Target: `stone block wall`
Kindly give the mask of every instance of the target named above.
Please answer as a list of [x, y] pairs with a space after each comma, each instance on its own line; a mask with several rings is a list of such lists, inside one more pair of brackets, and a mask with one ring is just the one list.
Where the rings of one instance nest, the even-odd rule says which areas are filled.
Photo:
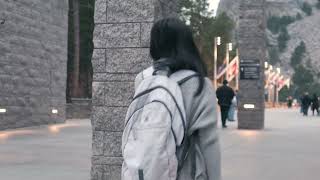
[[[0, 0], [0, 108], [8, 110], [6, 113], [0, 113], [0, 130], [10, 128], [16, 128], [50, 123], [63, 122], [65, 119], [65, 106], [67, 51], [68, 11], [68, 0], [49, 0], [45, 1], [35, 0], [22, 1], [16, 0]], [[52, 114], [52, 109], [58, 109], [58, 114]]]
[[[260, 78], [256, 80], [240, 80], [239, 88], [239, 108], [238, 117], [239, 121], [238, 126], [241, 129], [264, 129], [264, 111], [265, 107], [264, 98], [264, 63], [266, 59], [266, 53], [267, 49], [265, 29], [266, 28], [265, 9], [265, 0], [241, 0], [240, 7], [240, 12], [238, 32], [238, 41], [240, 61], [253, 60], [259, 60], [260, 64]], [[256, 108], [252, 109], [245, 109], [243, 104], [254, 104]]]
[[95, 20], [94, 43], [95, 47], [92, 61], [94, 70], [93, 85], [92, 114], [91, 118], [93, 127], [93, 141], [92, 148], [93, 152], [92, 161], [91, 180], [121, 180], [120, 176], [122, 160], [121, 153], [121, 139], [126, 112], [128, 106], [132, 98], [134, 89], [134, 80], [137, 73], [149, 66], [152, 62], [149, 56], [149, 41], [150, 31], [154, 21], [166, 16], [176, 16], [177, 9], [176, 0], [96, 0], [95, 9]]

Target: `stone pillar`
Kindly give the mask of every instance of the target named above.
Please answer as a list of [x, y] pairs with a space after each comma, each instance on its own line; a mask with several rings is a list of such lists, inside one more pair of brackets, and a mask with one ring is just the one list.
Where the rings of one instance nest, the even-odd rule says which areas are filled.
[[176, 15], [176, 6], [174, 1], [164, 0], [96, 0], [95, 7], [95, 20], [94, 43], [95, 47], [92, 61], [94, 70], [93, 85], [93, 97], [92, 101], [93, 105], [91, 120], [92, 120], [93, 136], [92, 151], [93, 149], [91, 176], [91, 180], [121, 180], [120, 174], [122, 162], [121, 145], [121, 139], [126, 112], [128, 106], [132, 98], [134, 89], [134, 80], [137, 73], [150, 65], [152, 61], [149, 56], [149, 36], [151, 28], [155, 20], [168, 15], [172, 16]]
[[264, 129], [264, 110], [265, 106], [264, 101], [264, 64], [266, 57], [266, 40], [265, 29], [266, 25], [264, 8], [265, 0], [241, 0], [240, 11], [238, 35], [238, 40], [240, 60], [240, 69], [241, 75], [240, 79], [239, 102], [239, 122], [238, 127], [241, 129]]

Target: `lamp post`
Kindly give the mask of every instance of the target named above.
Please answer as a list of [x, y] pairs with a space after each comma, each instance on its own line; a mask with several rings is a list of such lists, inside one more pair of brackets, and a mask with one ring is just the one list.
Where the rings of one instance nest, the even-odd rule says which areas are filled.
[[239, 90], [239, 86], [240, 72], [240, 66], [239, 68], [240, 63], [239, 50], [240, 49], [236, 49], [236, 57], [238, 58], [237, 61], [237, 68], [238, 68], [236, 76], [236, 90]]
[[266, 79], [268, 92], [268, 103], [272, 103], [274, 100], [273, 101], [274, 97], [273, 86], [274, 86], [273, 82], [271, 78], [272, 78], [274, 74], [272, 65], [269, 65], [268, 69], [267, 72], [268, 70], [268, 75]]
[[[274, 100], [275, 102], [274, 97], [274, 89], [273, 91], [274, 86], [273, 82], [270, 82], [269, 76], [268, 78], [268, 83], [270, 84], [269, 91], [269, 95], [270, 93], [269, 98], [269, 102], [272, 102], [274, 105]], [[273, 66], [271, 65], [269, 65], [269, 70], [270, 74], [273, 73]]]
[[217, 50], [219, 45], [221, 45], [221, 37], [215, 37], [214, 40], [214, 56], [213, 71], [213, 78], [214, 88], [217, 88], [217, 60], [218, 54]]
[[[278, 88], [279, 88], [279, 81], [277, 81], [276, 84], [276, 103], [279, 104], [279, 92], [280, 92]], [[281, 71], [280, 67], [277, 68], [277, 72], [279, 76], [278, 80], [279, 79], [281, 78]]]
[[266, 75], [265, 82], [265, 90], [267, 94], [266, 101], [269, 102], [270, 93], [269, 88], [269, 77], [270, 73], [269, 64], [266, 60], [264, 64], [265, 68], [265, 77]]
[[265, 76], [265, 86], [266, 88], [269, 84], [269, 79], [270, 73], [271, 71], [269, 67], [269, 64], [266, 60], [264, 64], [265, 70], [264, 68]]
[[232, 43], [227, 43], [226, 54], [226, 73], [225, 78], [228, 82], [229, 80], [229, 69], [230, 57], [229, 52], [232, 51]]

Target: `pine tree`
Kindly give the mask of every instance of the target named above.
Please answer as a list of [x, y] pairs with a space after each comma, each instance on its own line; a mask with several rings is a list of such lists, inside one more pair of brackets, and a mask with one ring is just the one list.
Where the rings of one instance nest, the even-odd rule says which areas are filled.
[[222, 44], [218, 50], [218, 64], [222, 64], [225, 57], [226, 43], [230, 42], [232, 38], [232, 32], [234, 25], [233, 21], [224, 13], [221, 14], [214, 18], [214, 12], [209, 10], [209, 5], [208, 0], [180, 0], [180, 15], [181, 19], [189, 25], [193, 33], [195, 41], [200, 52], [202, 57], [208, 66], [209, 71], [213, 71], [213, 45], [214, 37], [220, 36], [222, 40]]

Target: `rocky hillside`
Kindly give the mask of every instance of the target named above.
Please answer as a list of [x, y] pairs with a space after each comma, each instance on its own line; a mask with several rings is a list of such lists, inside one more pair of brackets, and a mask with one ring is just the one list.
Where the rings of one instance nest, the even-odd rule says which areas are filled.
[[306, 46], [307, 55], [304, 62], [308, 63], [308, 59], [312, 60], [311, 61], [312, 69], [318, 72], [320, 72], [320, 10], [314, 12], [312, 16], [307, 16], [305, 17], [301, 20], [291, 24], [288, 27], [288, 31], [291, 38], [290, 39], [288, 43], [288, 46], [286, 51], [280, 55], [280, 59], [283, 60], [283, 65], [287, 65], [290, 63], [290, 59], [292, 54], [294, 50], [299, 44], [301, 41], [305, 42]]
[[[316, 0], [266, 0], [266, 11], [268, 23], [274, 26], [280, 26], [276, 30], [269, 27], [266, 31], [268, 38], [269, 49], [270, 61], [275, 65], [281, 66], [287, 75], [293, 75], [295, 71], [291, 62], [291, 59], [295, 50], [301, 42], [305, 42], [306, 51], [301, 64], [314, 72], [314, 74], [320, 75], [320, 6], [320, 1]], [[236, 23], [238, 20], [240, 0], [221, 0], [219, 5], [218, 14], [225, 11]], [[286, 17], [290, 20], [281, 20], [282, 17]]]

